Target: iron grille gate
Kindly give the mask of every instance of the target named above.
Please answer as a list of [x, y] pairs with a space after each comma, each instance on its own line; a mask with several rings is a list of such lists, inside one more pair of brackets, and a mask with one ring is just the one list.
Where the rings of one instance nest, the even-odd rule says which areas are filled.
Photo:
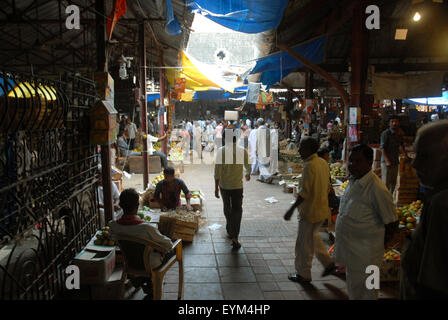
[[87, 243], [95, 233], [99, 226], [97, 203], [97, 179], [98, 153], [95, 146], [89, 145], [88, 112], [95, 102], [95, 90], [94, 83], [87, 79], [76, 77], [66, 77], [64, 81], [46, 80], [35, 77], [0, 71], [0, 299], [52, 299], [61, 297], [65, 287], [65, 269], [72, 259]]

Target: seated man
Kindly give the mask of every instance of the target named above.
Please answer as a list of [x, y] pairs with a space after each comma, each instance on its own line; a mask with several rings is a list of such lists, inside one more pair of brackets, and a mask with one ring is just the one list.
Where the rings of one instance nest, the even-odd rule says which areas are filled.
[[[135, 189], [125, 189], [120, 196], [120, 207], [123, 209], [124, 213], [122, 217], [116, 221], [109, 222], [111, 237], [116, 240], [119, 235], [123, 235], [137, 237], [143, 239], [148, 239], [157, 243], [168, 250], [172, 247], [173, 243], [170, 239], [159, 232], [157, 228], [141, 219], [136, 215], [139, 207], [139, 196]], [[169, 251], [165, 254], [158, 252], [154, 249], [151, 253], [150, 260], [151, 269], [156, 269], [171, 258], [174, 254], [174, 251]], [[151, 278], [135, 278], [130, 280], [135, 287], [142, 286], [145, 293], [150, 294], [152, 293], [152, 285]]]
[[182, 191], [185, 195], [187, 203], [187, 210], [191, 211], [192, 209], [190, 202], [191, 194], [188, 189], [184, 182], [180, 179], [175, 177], [175, 169], [172, 167], [168, 167], [164, 169], [164, 175], [165, 179], [159, 182], [156, 186], [154, 197], [155, 200], [159, 202], [163, 212], [169, 209], [174, 209], [181, 206], [180, 192]]
[[141, 155], [141, 152], [130, 151], [130, 148], [127, 142], [126, 143], [127, 138], [126, 133], [122, 133], [120, 136], [120, 134], [118, 135], [117, 144], [120, 151], [120, 155], [124, 157], [137, 155]]
[[153, 146], [153, 142], [157, 142], [163, 140], [167, 138], [167, 133], [165, 133], [164, 136], [158, 138], [158, 137], [153, 136], [150, 134], [147, 135], [147, 144], [148, 154], [150, 155], [159, 156], [161, 160], [161, 164], [162, 168], [166, 168], [168, 166], [168, 162], [167, 157], [164, 153], [155, 150]]
[[[113, 207], [115, 215], [115, 219], [114, 220], [118, 218], [122, 215], [123, 211], [119, 205], [120, 198], [119, 200], [120, 194], [118, 188], [114, 182], [112, 182], [112, 197]], [[104, 197], [102, 179], [102, 174], [100, 170], [98, 177], [98, 198], [100, 210], [100, 213], [104, 214]]]

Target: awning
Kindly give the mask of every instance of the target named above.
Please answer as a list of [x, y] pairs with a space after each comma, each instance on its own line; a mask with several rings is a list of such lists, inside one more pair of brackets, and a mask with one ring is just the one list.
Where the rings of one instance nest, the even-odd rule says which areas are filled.
[[167, 69], [167, 79], [174, 88], [176, 78], [186, 78], [186, 89], [197, 91], [201, 91], [208, 90], [212, 88], [222, 88], [230, 92], [234, 92], [236, 88], [242, 87], [244, 83], [242, 79], [238, 77], [236, 73], [233, 73], [229, 70], [219, 66], [206, 64], [198, 61], [182, 50], [181, 57], [182, 68], [176, 69]]
[[155, 99], [160, 99], [160, 93], [156, 93], [152, 94], [147, 94], [147, 102], [151, 102], [157, 100]]
[[408, 104], [419, 105], [427, 105], [448, 106], [448, 98], [443, 96], [441, 97], [419, 98], [409, 99], [403, 99], [403, 102]]
[[244, 1], [240, 0], [185, 0], [187, 7], [195, 13], [201, 14], [213, 21], [223, 26], [236, 31], [247, 33], [258, 33], [270, 30], [276, 29], [280, 23], [282, 19], [284, 11], [289, 0], [277, 0], [273, 1], [259, 0]]
[[245, 92], [237, 92], [233, 93], [227, 92], [221, 89], [219, 90], [197, 91], [194, 95], [193, 100], [217, 100], [234, 99], [243, 97], [247, 96]]
[[[285, 52], [278, 52], [258, 59], [254, 68], [250, 72], [250, 74], [262, 73], [259, 82], [260, 82], [269, 87], [273, 85], [302, 65], [300, 62]], [[291, 49], [299, 53], [315, 63], [318, 64], [322, 62], [324, 58], [324, 54], [325, 36], [323, 36], [296, 46]]]

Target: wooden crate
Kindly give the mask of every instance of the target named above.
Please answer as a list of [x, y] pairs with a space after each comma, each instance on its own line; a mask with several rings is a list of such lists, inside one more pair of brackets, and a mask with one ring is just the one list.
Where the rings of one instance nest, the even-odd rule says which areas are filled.
[[159, 173], [162, 171], [161, 160], [159, 156], [158, 156], [150, 155], [152, 156], [148, 156], [148, 160], [149, 164], [148, 163], [149, 169], [149, 173], [153, 174], [155, 173]]
[[165, 235], [174, 240], [181, 239], [189, 242], [193, 241], [194, 234], [198, 230], [199, 226], [199, 219], [197, 216], [194, 222], [188, 222], [184, 221], [162, 214], [160, 217], [160, 221], [158, 227], [160, 232]]

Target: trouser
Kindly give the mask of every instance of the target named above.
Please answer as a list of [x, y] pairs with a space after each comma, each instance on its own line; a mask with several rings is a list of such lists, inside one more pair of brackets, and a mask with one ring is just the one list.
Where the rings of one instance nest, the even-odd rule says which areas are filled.
[[154, 151], [152, 155], [157, 156], [159, 156], [161, 160], [161, 164], [162, 168], [166, 168], [168, 165], [168, 163], [166, 155], [163, 153], [158, 151]]
[[224, 212], [226, 219], [226, 230], [228, 234], [231, 238], [238, 238], [238, 234], [239, 235], [242, 216], [243, 189], [239, 189], [229, 190], [221, 189], [221, 194], [223, 202]]
[[129, 144], [129, 149], [131, 150], [135, 149], [135, 138], [131, 139], [130, 138], [128, 142]]
[[382, 180], [383, 182], [391, 193], [392, 194], [394, 193], [397, 181], [397, 178], [399, 166], [398, 164], [387, 167], [385, 163], [381, 163], [381, 170]]
[[273, 156], [271, 157], [270, 166], [270, 173], [273, 174], [277, 173], [278, 171], [278, 157], [273, 155], [277, 155], [278, 154], [278, 150], [274, 150], [272, 153]]
[[262, 164], [260, 161], [259, 166], [260, 174], [259, 179], [263, 180], [267, 180], [271, 175], [270, 170], [270, 164], [268, 163], [266, 164]]
[[259, 162], [257, 158], [255, 157], [254, 157], [252, 165], [251, 175], [256, 175], [259, 170]]
[[378, 300], [378, 290], [374, 289], [367, 289], [366, 284], [367, 277], [371, 274], [366, 273], [366, 266], [357, 265], [349, 265], [345, 266], [346, 270], [346, 281], [348, 294], [350, 300]]
[[306, 279], [311, 280], [311, 272], [313, 255], [315, 255], [319, 262], [325, 267], [329, 267], [333, 262], [329, 255], [327, 250], [318, 232], [321, 225], [322, 225], [323, 221], [313, 223], [300, 219], [298, 225], [298, 232], [295, 249], [295, 265], [296, 273]]

